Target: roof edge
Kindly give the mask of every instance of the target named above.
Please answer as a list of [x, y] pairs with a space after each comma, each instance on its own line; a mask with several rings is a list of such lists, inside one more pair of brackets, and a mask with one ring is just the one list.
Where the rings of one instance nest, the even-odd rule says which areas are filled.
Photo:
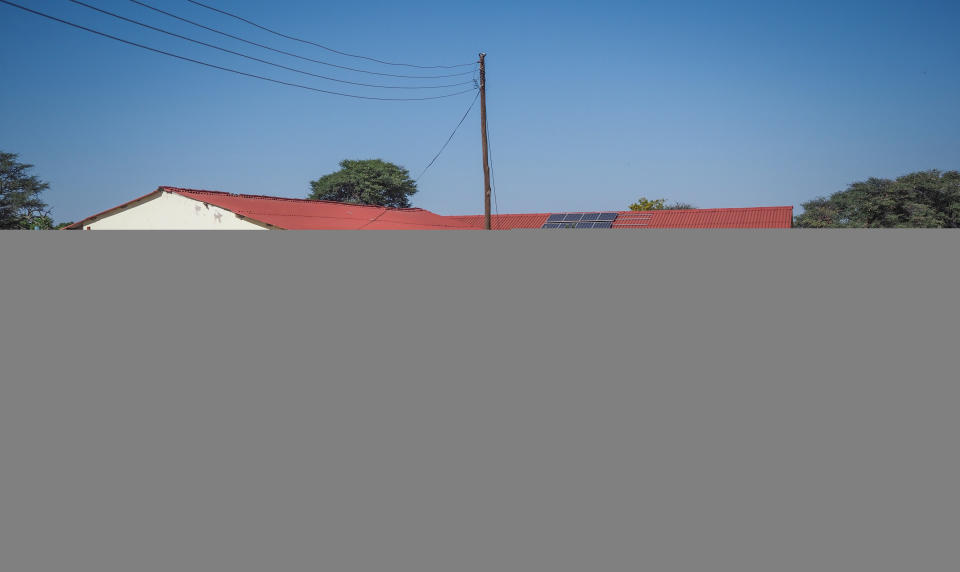
[[361, 208], [386, 209], [390, 211], [409, 212], [432, 212], [418, 207], [401, 208], [393, 207], [387, 207], [376, 205], [370, 205], [327, 200], [322, 200], [305, 198], [283, 197], [274, 196], [236, 193], [201, 189], [191, 189], [175, 187], [163, 186], [159, 189], [178, 194], [187, 193], [208, 193], [214, 195], [242, 198], [280, 201], [335, 204]]
[[60, 230], [73, 230], [82, 229], [87, 222], [92, 222], [105, 216], [132, 206], [137, 203], [144, 201], [165, 191], [165, 187], [158, 187], [157, 189], [142, 196], [126, 202], [122, 204], [87, 217], [79, 221], [65, 227]]
[[[532, 213], [506, 213], [492, 214], [493, 217], [500, 216], [548, 216], [556, 214], [614, 212], [619, 214], [642, 213], [658, 213], [671, 212], [675, 213], [692, 212], [738, 211], [749, 210], [793, 210], [794, 206], [762, 206], [760, 207], [729, 207], [707, 208], [683, 209], [667, 209], [640, 211], [624, 210], [606, 210], [600, 209], [563, 211]], [[440, 215], [444, 216], [460, 218], [469, 217], [483, 217], [483, 214], [458, 214], [456, 215]]]

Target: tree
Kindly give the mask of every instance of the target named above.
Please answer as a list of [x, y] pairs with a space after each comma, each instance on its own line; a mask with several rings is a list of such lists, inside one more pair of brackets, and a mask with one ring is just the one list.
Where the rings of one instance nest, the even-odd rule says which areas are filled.
[[694, 209], [695, 207], [688, 203], [680, 203], [666, 204], [666, 199], [662, 198], [658, 199], [648, 199], [645, 197], [640, 197], [636, 203], [629, 205], [630, 210], [635, 211], [670, 210], [679, 210]]
[[664, 210], [666, 199], [648, 199], [645, 197], [640, 197], [637, 201], [629, 206], [631, 211], [641, 211]]
[[370, 160], [344, 160], [339, 163], [341, 169], [310, 183], [312, 191], [308, 198], [316, 200], [328, 200], [348, 203], [372, 205], [397, 208], [407, 208], [411, 206], [409, 197], [417, 192], [416, 183], [410, 177], [406, 169], [379, 159]]
[[49, 184], [27, 173], [34, 165], [19, 163], [17, 154], [0, 151], [0, 229], [19, 229], [52, 228], [53, 224], [48, 207], [39, 194], [48, 188]]
[[829, 197], [819, 197], [803, 204], [803, 213], [795, 217], [794, 226], [802, 228], [960, 228], [960, 172], [930, 170], [912, 173], [893, 180], [874, 178], [851, 184], [846, 190], [835, 193]]

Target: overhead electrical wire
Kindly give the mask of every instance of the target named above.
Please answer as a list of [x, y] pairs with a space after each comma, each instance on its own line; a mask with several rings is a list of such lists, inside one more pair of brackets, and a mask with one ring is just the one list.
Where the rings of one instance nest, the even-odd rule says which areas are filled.
[[448, 98], [475, 91], [475, 88], [442, 95], [412, 98], [389, 98], [351, 94], [322, 89], [241, 71], [190, 58], [127, 40], [38, 11], [7, 0], [0, 0], [0, 3], [5, 4], [42, 17], [51, 20], [113, 40], [153, 52], [211, 68], [273, 83], [307, 90], [322, 93], [357, 99], [384, 101], [422, 101]]
[[425, 69], [452, 69], [474, 65], [474, 62], [452, 65], [435, 65], [429, 66], [392, 62], [361, 55], [353, 54], [337, 50], [321, 44], [279, 32], [225, 10], [216, 8], [195, 0], [187, 0], [188, 2], [204, 8], [241, 21], [262, 30], [281, 37], [295, 41], [311, 45], [341, 55], [370, 61], [382, 64], [396, 66]]
[[451, 84], [431, 86], [391, 86], [350, 81], [330, 77], [287, 66], [252, 56], [172, 32], [97, 7], [78, 0], [68, 0], [69, 2], [112, 17], [121, 20], [155, 31], [200, 45], [286, 70], [330, 81], [365, 87], [388, 89], [435, 89], [455, 87], [472, 84], [472, 81], [463, 82]]
[[496, 188], [494, 161], [492, 146], [492, 140], [490, 136], [489, 123], [486, 127], [486, 132], [488, 144], [488, 152], [490, 165], [491, 181], [492, 191], [494, 202], [496, 216], [499, 216], [499, 209]]
[[417, 183], [423, 176], [433, 165], [449, 144], [466, 119], [479, 97], [480, 93], [478, 89], [476, 96], [464, 115], [453, 131], [434, 158], [430, 162], [415, 180]]
[[416, 79], [434, 79], [463, 76], [473, 74], [476, 70], [440, 75], [410, 75], [383, 73], [340, 65], [308, 57], [252, 41], [194, 21], [174, 14], [138, 0], [128, 0], [133, 3], [175, 19], [226, 37], [274, 52], [314, 63], [331, 67], [365, 74], [389, 77]]

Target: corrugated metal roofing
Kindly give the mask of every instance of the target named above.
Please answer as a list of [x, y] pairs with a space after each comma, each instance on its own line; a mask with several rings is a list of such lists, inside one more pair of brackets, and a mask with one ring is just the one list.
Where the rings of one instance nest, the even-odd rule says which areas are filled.
[[355, 205], [333, 202], [254, 195], [234, 194], [216, 191], [161, 187], [156, 191], [78, 222], [67, 228], [82, 228], [87, 221], [105, 216], [162, 192], [174, 193], [201, 202], [213, 205], [235, 213], [241, 216], [279, 229], [300, 230], [327, 229], [426, 229], [430, 230], [467, 229], [471, 227], [457, 221], [419, 208], [395, 209], [365, 205]]
[[789, 207], [764, 207], [643, 211], [634, 211], [620, 212], [612, 228], [787, 228], [792, 226], [793, 208]]
[[[495, 230], [503, 230], [527, 228], [541, 228], [550, 215], [548, 214], [502, 214], [502, 215], [491, 215], [491, 227]], [[485, 229], [485, 215], [468, 215], [466, 216], [449, 216], [444, 218], [452, 219], [469, 226], [470, 228], [481, 229]]]
[[[161, 187], [153, 192], [83, 220], [67, 228], [82, 228], [86, 223], [146, 200], [162, 192], [174, 193], [194, 200], [213, 205], [274, 228], [295, 230], [326, 229], [429, 229], [444, 230], [484, 228], [485, 219], [483, 215], [443, 216], [418, 208], [398, 209], [324, 201], [255, 195], [232, 194], [224, 192], [167, 187]], [[612, 228], [790, 228], [792, 224], [792, 207], [766, 207], [618, 212]], [[492, 215], [492, 227], [497, 230], [541, 228], [552, 213]]]
[[[791, 228], [793, 206], [785, 207], [762, 207], [707, 209], [643, 211], [620, 211], [612, 228]], [[537, 214], [516, 214], [494, 215], [492, 219], [492, 227], [497, 230], [531, 228], [541, 228], [551, 214], [562, 213], [541, 213]], [[447, 217], [457, 219], [475, 228], [484, 228], [484, 215]]]
[[283, 229], [296, 230], [321, 229], [462, 229], [469, 228], [464, 224], [419, 208], [393, 209], [376, 206], [347, 204], [335, 202], [274, 197], [257, 195], [238, 195], [213, 191], [204, 191], [164, 187], [164, 190], [220, 207], [245, 217]]

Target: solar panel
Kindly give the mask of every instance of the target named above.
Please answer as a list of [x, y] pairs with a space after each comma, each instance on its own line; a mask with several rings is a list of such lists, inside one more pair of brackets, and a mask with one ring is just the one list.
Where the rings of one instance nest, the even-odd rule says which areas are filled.
[[571, 213], [551, 214], [541, 228], [543, 229], [586, 228], [599, 228], [608, 229], [612, 228], [612, 223], [617, 217], [619, 213], [596, 213]]

